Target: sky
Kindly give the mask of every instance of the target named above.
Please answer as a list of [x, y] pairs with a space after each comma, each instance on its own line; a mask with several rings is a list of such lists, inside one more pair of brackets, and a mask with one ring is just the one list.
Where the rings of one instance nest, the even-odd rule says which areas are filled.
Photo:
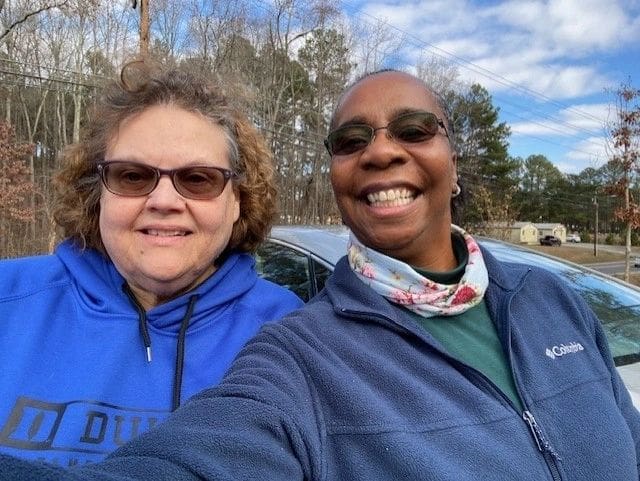
[[552, 0], [548, 1], [416, 0], [375, 1], [344, 0], [341, 7], [363, 21], [372, 23], [383, 21], [404, 41], [395, 61], [409, 68], [421, 58], [432, 55], [451, 61], [457, 66], [461, 80], [468, 83], [477, 82], [487, 88], [500, 112], [500, 119], [511, 127], [509, 154], [523, 158], [535, 154], [545, 155], [559, 170], [567, 174], [576, 174], [588, 167], [600, 168], [611, 154], [606, 145], [608, 127], [615, 118], [615, 90], [630, 80], [633, 86], [640, 87], [640, 0]]

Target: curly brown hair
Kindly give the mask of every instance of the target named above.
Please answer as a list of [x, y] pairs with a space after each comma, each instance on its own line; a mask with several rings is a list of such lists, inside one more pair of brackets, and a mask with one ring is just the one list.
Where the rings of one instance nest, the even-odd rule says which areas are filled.
[[122, 121], [155, 105], [171, 104], [192, 112], [200, 113], [223, 129], [227, 138], [230, 166], [240, 177], [234, 181], [240, 200], [240, 217], [234, 225], [230, 240], [222, 256], [232, 251], [253, 252], [267, 235], [276, 212], [276, 192], [274, 178], [273, 157], [263, 138], [243, 113], [226, 98], [219, 86], [180, 69], [166, 69], [148, 61], [134, 61], [123, 66], [119, 82], [109, 84], [92, 112], [81, 141], [68, 147], [63, 154], [61, 169], [54, 179], [55, 190], [54, 217], [65, 237], [73, 240], [82, 248], [94, 248], [106, 254], [99, 230], [100, 197], [102, 187], [96, 164], [103, 161], [108, 145]]

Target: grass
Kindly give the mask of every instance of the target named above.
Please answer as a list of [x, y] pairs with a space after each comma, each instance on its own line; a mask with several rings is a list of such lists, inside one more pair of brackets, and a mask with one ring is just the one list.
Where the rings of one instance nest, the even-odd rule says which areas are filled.
[[[598, 255], [594, 257], [592, 246], [590, 249], [561, 246], [526, 246], [532, 249], [570, 261], [578, 264], [585, 265], [597, 263], [624, 261], [625, 257], [624, 253], [619, 253], [598, 249]], [[630, 268], [630, 277], [629, 282], [640, 287], [640, 272], [631, 265]], [[632, 251], [632, 257], [631, 261], [632, 263], [636, 255], [640, 255], [635, 248]], [[625, 277], [621, 275], [614, 276], [621, 279]]]
[[607, 251], [600, 249], [599, 248], [597, 257], [593, 255], [593, 248], [588, 249], [563, 246], [539, 246], [535, 245], [526, 247], [539, 251], [580, 264], [586, 264], [606, 262], [624, 261], [624, 254]]

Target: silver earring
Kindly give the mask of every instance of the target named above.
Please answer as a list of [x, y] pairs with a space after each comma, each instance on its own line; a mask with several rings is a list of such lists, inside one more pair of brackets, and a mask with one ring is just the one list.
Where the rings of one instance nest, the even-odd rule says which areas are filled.
[[460, 187], [456, 182], [455, 187], [451, 195], [452, 198], [455, 198], [460, 195], [461, 191], [461, 189]]

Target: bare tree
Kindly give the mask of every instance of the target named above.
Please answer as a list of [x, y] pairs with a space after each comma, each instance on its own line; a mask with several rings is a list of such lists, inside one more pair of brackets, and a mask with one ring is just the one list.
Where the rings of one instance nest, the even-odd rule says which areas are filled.
[[460, 79], [460, 75], [458, 67], [443, 57], [435, 55], [426, 55], [419, 59], [416, 65], [416, 76], [423, 80], [427, 85], [435, 91], [444, 96], [451, 92], [462, 93], [467, 87]]
[[614, 170], [621, 174], [615, 183], [607, 187], [607, 192], [624, 199], [624, 206], [615, 210], [615, 216], [626, 224], [625, 261], [625, 280], [629, 282], [631, 249], [631, 229], [640, 227], [640, 206], [632, 196], [630, 188], [638, 173], [640, 165], [640, 89], [633, 87], [630, 82], [622, 84], [616, 92], [616, 118], [610, 130], [612, 155], [609, 163]]
[[186, 40], [186, 27], [183, 25], [186, 21], [184, 13], [184, 4], [170, 0], [154, 0], [151, 4], [151, 23], [156, 37], [155, 48], [163, 50], [167, 56], [176, 57], [182, 51], [184, 51], [184, 44]]
[[[40, 1], [38, 6], [29, 3], [21, 8], [17, 7], [15, 12], [3, 19], [3, 29], [0, 33], [0, 43], [12, 32], [18, 27], [31, 19], [46, 11], [53, 9], [61, 8], [69, 5], [70, 0], [60, 0], [41, 3]], [[5, 0], [1, 0], [0, 3], [0, 14], [5, 12], [6, 3]]]
[[359, 19], [352, 23], [351, 27], [352, 31], [351, 45], [351, 49], [355, 54], [351, 61], [355, 64], [355, 73], [358, 75], [378, 70], [383, 67], [384, 63], [397, 54], [406, 41], [405, 35], [393, 30], [388, 23], [382, 20], [378, 19], [371, 21], [364, 19]]

